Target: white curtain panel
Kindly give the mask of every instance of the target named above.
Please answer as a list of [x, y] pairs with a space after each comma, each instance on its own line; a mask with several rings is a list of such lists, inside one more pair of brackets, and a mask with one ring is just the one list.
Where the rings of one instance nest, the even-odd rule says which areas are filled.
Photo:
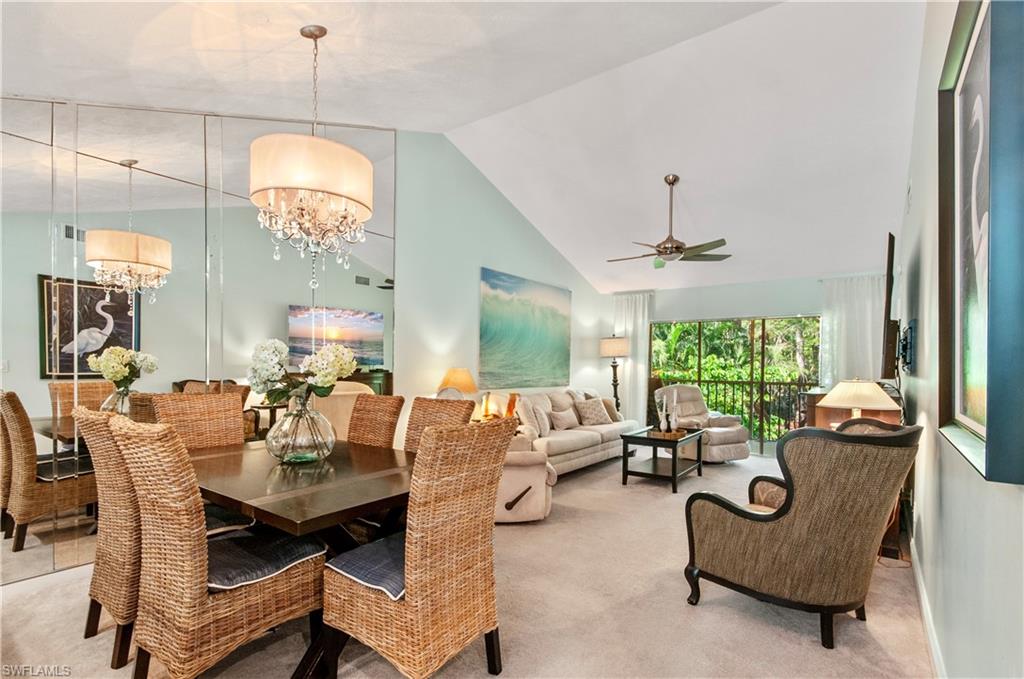
[[624, 417], [645, 424], [649, 370], [648, 362], [649, 352], [649, 317], [652, 300], [652, 292], [620, 294], [614, 297], [614, 327], [616, 336], [624, 336], [629, 339], [630, 352], [620, 369], [621, 382], [619, 392]]
[[822, 385], [827, 388], [844, 379], [878, 379], [880, 375], [883, 333], [884, 296], [885, 277], [880, 275], [827, 279], [823, 281], [825, 297], [821, 323], [820, 372]]

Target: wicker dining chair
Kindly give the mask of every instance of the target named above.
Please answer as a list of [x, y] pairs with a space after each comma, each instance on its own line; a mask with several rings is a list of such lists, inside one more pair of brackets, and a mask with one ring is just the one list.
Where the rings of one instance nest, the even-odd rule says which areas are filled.
[[188, 450], [241, 444], [245, 441], [243, 419], [237, 394], [200, 394], [166, 393], [153, 395], [152, 399], [157, 421], [172, 425]]
[[154, 393], [136, 392], [129, 395], [129, 411], [128, 415], [131, 420], [142, 423], [157, 423], [156, 413], [153, 403]]
[[91, 465], [76, 456], [43, 464], [38, 463], [34, 434], [29, 417], [16, 393], [6, 390], [0, 396], [0, 411], [11, 453], [11, 484], [7, 509], [14, 523], [12, 551], [17, 553], [23, 549], [29, 522], [59, 512], [74, 510], [97, 502], [96, 484]]
[[418, 450], [424, 430], [429, 426], [464, 424], [469, 422], [476, 404], [470, 400], [454, 400], [419, 397], [414, 397], [406, 430], [404, 445], [404, 451], [414, 452]]
[[241, 385], [231, 380], [212, 381], [208, 383], [200, 380], [186, 380], [174, 384], [176, 391], [186, 394], [236, 394], [240, 395], [243, 416], [244, 434], [246, 440], [255, 440], [259, 436], [260, 418], [260, 412], [253, 408], [244, 408], [252, 388], [248, 385]]
[[[916, 454], [922, 427], [916, 426], [882, 434], [851, 434], [811, 428], [793, 430], [777, 442], [776, 455], [783, 475], [784, 499], [781, 507], [740, 506], [715, 493], [697, 492], [689, 497], [685, 510], [689, 547], [689, 562], [683, 572], [692, 590], [687, 602], [696, 606], [700, 598], [699, 579], [706, 579], [766, 602], [819, 614], [822, 646], [834, 648], [834, 614], [855, 610], [858, 619], [866, 620], [865, 602], [877, 554], [889, 512]], [[760, 476], [750, 485], [764, 481]]]
[[349, 443], [386, 448], [392, 448], [399, 418], [404, 402], [404, 397], [367, 394], [360, 394], [356, 399], [349, 423], [348, 436]]
[[[70, 416], [75, 405], [81, 405], [92, 410], [98, 410], [106, 398], [113, 392], [115, 388], [112, 382], [105, 380], [79, 380], [75, 381], [51, 381], [48, 385], [53, 417]], [[77, 401], [75, 394], [77, 386]]]
[[148, 674], [150, 656], [158, 658], [173, 678], [196, 677], [243, 644], [262, 636], [267, 630], [300, 616], [309, 615], [311, 627], [319, 630], [324, 547], [313, 538], [296, 538], [271, 530], [250, 530], [208, 541], [204, 530], [203, 511], [196, 474], [182, 439], [170, 425], [135, 423], [120, 415], [110, 419], [110, 428], [125, 461], [138, 498], [142, 536], [141, 569], [135, 633], [137, 649], [134, 678], [144, 679]]
[[433, 674], [480, 635], [485, 635], [489, 673], [499, 674], [501, 667], [495, 592], [493, 541], [495, 499], [503, 461], [518, 422], [510, 417], [485, 423], [427, 428], [413, 467], [409, 497], [407, 530], [334, 557], [324, 572], [324, 632], [310, 647], [293, 676], [302, 676], [326, 664], [327, 676], [336, 676], [338, 656], [350, 636], [377, 650], [404, 675], [415, 679]]
[[[9, 436], [0, 412], [0, 529], [3, 533], [3, 539], [9, 539], [13, 533], [13, 520], [7, 510], [10, 492], [12, 471], [11, 446]], [[0, 391], [1, 397], [4, 391]]]

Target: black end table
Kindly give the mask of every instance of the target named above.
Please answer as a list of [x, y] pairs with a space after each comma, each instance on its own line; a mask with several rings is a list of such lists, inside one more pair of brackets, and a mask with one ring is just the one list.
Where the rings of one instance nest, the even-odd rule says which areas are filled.
[[[678, 493], [678, 479], [694, 470], [702, 477], [702, 440], [703, 429], [692, 429], [675, 432], [659, 432], [650, 427], [620, 435], [623, 443], [622, 462], [622, 484], [626, 486], [628, 476], [633, 476], [671, 480], [673, 493]], [[678, 447], [697, 441], [697, 458], [694, 464], [680, 469], [678, 463], [679, 456]], [[638, 446], [652, 447], [652, 458], [635, 458], [630, 462], [630, 444]], [[667, 449], [670, 453], [670, 458], [658, 457], [658, 448]]]

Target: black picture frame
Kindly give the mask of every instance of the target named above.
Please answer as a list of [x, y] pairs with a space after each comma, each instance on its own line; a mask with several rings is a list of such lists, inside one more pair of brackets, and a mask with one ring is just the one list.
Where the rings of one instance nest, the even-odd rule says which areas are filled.
[[[121, 346], [135, 350], [139, 350], [141, 329], [139, 296], [134, 300], [134, 315], [129, 315], [128, 294], [123, 292], [111, 292], [109, 306], [106, 302], [106, 291], [95, 282], [38, 274], [39, 330], [39, 367], [41, 379], [101, 379], [102, 375], [89, 369], [86, 357], [110, 346]], [[74, 317], [71, 310], [76, 289], [78, 306], [74, 311], [79, 320], [79, 335], [90, 329], [99, 331], [92, 343], [95, 347], [77, 356], [77, 372], [73, 355], [62, 350], [74, 339]], [[97, 343], [109, 323], [110, 331], [101, 345]], [[54, 284], [57, 286], [56, 305], [52, 309]], [[104, 319], [102, 326], [98, 325], [100, 319]], [[104, 306], [97, 309], [102, 301]]]

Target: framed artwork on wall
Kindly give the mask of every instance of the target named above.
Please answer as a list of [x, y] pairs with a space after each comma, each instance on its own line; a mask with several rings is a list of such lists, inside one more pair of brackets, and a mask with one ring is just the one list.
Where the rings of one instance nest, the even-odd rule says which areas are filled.
[[325, 343], [342, 344], [353, 351], [358, 366], [362, 368], [379, 369], [385, 366], [384, 333], [385, 329], [384, 314], [380, 312], [341, 308], [298, 305], [289, 305], [288, 333], [289, 365], [297, 366], [307, 356], [314, 353], [314, 347], [321, 348]]
[[565, 386], [569, 384], [571, 343], [571, 291], [487, 268], [482, 268], [480, 283], [481, 297], [479, 347], [479, 376], [482, 389]]
[[1024, 409], [1024, 345], [1020, 338], [1024, 316], [1024, 190], [1024, 49], [1024, 3], [988, 2], [961, 2], [958, 6], [938, 92], [939, 164], [939, 422], [941, 434], [988, 480], [1024, 484], [1024, 453], [1019, 444], [1019, 418]]
[[94, 282], [60, 278], [39, 274], [39, 296], [40, 378], [45, 379], [71, 379], [77, 375], [80, 379], [101, 378], [100, 374], [91, 370], [87, 362], [88, 356], [112, 346], [118, 346], [135, 350], [139, 350], [140, 324], [138, 298], [134, 306], [134, 315], [129, 315], [128, 294], [113, 292], [108, 298], [105, 290]]

